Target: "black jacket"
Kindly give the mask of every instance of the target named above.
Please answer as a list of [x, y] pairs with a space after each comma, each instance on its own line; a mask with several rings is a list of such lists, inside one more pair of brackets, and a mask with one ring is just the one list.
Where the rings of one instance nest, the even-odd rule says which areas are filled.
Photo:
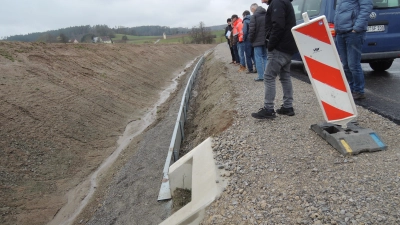
[[259, 6], [258, 6], [253, 15], [252, 15], [250, 19], [249, 32], [249, 39], [252, 44], [253, 47], [262, 46], [266, 45], [265, 44], [266, 33], [265, 28], [265, 17], [267, 12], [263, 7]]
[[230, 40], [226, 35], [228, 31], [232, 31], [232, 29], [231, 25], [228, 25], [225, 29], [225, 38], [226, 38], [229, 45], [231, 45], [230, 42]]
[[267, 44], [268, 51], [276, 50], [290, 54], [293, 54], [297, 52], [297, 47], [290, 29], [296, 25], [296, 21], [293, 7], [291, 3], [292, 0], [271, 0], [267, 11], [265, 24], [265, 28], [267, 33], [268, 45]]

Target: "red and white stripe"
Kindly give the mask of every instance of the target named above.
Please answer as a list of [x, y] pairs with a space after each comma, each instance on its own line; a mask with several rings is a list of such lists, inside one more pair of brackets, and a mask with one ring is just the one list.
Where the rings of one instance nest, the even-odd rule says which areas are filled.
[[354, 118], [357, 117], [357, 112], [346, 77], [345, 77], [338, 53], [329, 29], [325, 16], [321, 16], [310, 21], [294, 27], [292, 31], [294, 37], [301, 56], [310, 78], [312, 85], [317, 96], [325, 118], [327, 122], [337, 124], [344, 126]]

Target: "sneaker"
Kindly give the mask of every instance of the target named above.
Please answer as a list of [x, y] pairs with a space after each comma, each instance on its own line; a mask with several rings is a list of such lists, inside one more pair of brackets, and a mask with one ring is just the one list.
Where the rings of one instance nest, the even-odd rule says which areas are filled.
[[282, 115], [293, 116], [295, 115], [293, 107], [288, 108], [284, 108], [282, 104], [281, 108], [276, 110], [277, 113]]
[[260, 108], [260, 109], [257, 113], [253, 113], [250, 115], [254, 118], [259, 119], [271, 119], [276, 117], [275, 111], [272, 109], [266, 109], [263, 107], [264, 108]]
[[353, 94], [353, 98], [354, 100], [365, 99], [366, 97], [364, 93], [362, 93], [354, 92]]
[[261, 78], [255, 78], [254, 81], [257, 82], [262, 82], [264, 80]]
[[246, 74], [251, 74], [255, 72], [252, 71], [247, 71]]

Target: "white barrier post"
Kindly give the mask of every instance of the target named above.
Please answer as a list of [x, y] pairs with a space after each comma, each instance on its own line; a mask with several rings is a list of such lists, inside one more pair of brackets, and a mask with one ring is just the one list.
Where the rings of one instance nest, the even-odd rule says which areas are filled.
[[346, 78], [343, 69], [340, 59], [325, 16], [321, 16], [309, 21], [306, 13], [302, 16], [305, 17], [305, 22], [292, 28], [292, 32], [307, 71], [315, 93], [317, 97], [324, 116], [327, 122], [340, 125], [345, 128], [350, 121], [357, 117], [357, 110]]
[[387, 149], [387, 147], [373, 130], [359, 127], [357, 123], [351, 121], [357, 117], [357, 112], [351, 91], [349, 86], [332, 36], [325, 16], [321, 16], [311, 20], [309, 20], [307, 13], [303, 13], [304, 23], [303, 23], [292, 28], [292, 32], [312, 85], [325, 119], [328, 123], [316, 124], [311, 125], [311, 129], [313, 130], [344, 155], [349, 155], [358, 154], [364, 152], [373, 152]]

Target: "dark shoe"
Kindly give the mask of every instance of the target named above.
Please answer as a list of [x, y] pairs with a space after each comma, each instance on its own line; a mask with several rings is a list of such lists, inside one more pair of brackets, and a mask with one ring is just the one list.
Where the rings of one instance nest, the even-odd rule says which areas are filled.
[[246, 74], [250, 74], [254, 73], [253, 69], [252, 71], [247, 71]]
[[293, 107], [288, 108], [284, 108], [282, 104], [281, 108], [276, 110], [277, 113], [280, 114], [289, 116], [293, 116], [295, 115]]
[[263, 80], [264, 79], [256, 78], [253, 80], [256, 82], [262, 82]]
[[355, 100], [364, 99], [366, 98], [365, 94], [363, 93], [354, 92], [352, 95], [353, 95], [353, 99]]
[[271, 119], [276, 117], [275, 111], [273, 109], [269, 110], [269, 109], [262, 108], [256, 113], [252, 113], [251, 116], [257, 119]]
[[253, 70], [253, 73], [258, 73], [257, 70]]

